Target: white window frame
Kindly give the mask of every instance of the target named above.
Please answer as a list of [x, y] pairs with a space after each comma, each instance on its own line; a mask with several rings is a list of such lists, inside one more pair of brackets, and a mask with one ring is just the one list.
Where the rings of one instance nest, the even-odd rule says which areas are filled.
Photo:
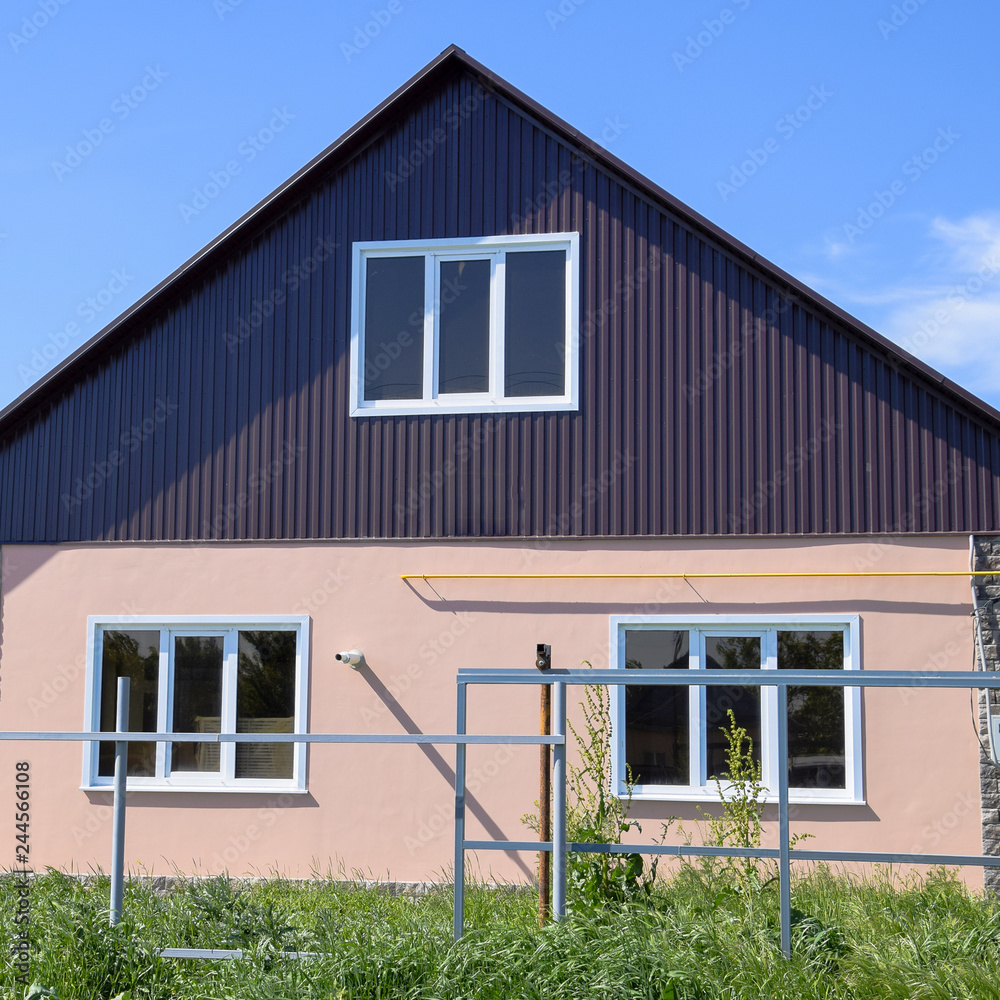
[[[353, 243], [350, 364], [350, 413], [351, 417], [489, 412], [562, 411], [579, 409], [579, 232], [414, 241], [410, 240]], [[565, 250], [567, 257], [564, 394], [550, 396], [504, 397], [504, 323], [505, 253], [520, 250]], [[372, 257], [420, 256], [424, 258], [425, 306], [423, 321], [423, 398], [406, 400], [364, 400], [364, 352], [366, 260]], [[491, 259], [490, 298], [489, 391], [482, 393], [438, 393], [438, 358], [439, 324], [438, 296], [440, 261], [448, 259]]]
[[[706, 635], [762, 636], [762, 671], [777, 670], [777, 631], [841, 630], [844, 634], [844, 672], [860, 669], [860, 615], [795, 615], [704, 615], [688, 616], [660, 615], [612, 616], [610, 632], [611, 667], [625, 670], [625, 635], [630, 629], [687, 630], [691, 634], [689, 669], [699, 669]], [[861, 687], [845, 687], [845, 789], [789, 788], [789, 801], [798, 804], [864, 804], [861, 709]], [[704, 750], [705, 686], [689, 686], [691, 770], [700, 780], [688, 785], [634, 785], [634, 800], [677, 801], [719, 801], [716, 783], [708, 780]], [[762, 687], [761, 707], [762, 761], [763, 802], [777, 802], [777, 688]], [[625, 795], [625, 742], [626, 728], [624, 687], [610, 687], [610, 708], [612, 723], [612, 786], [618, 796]]]
[[[224, 635], [222, 708], [221, 727], [223, 732], [234, 732], [235, 721], [238, 632], [248, 630], [283, 630], [296, 632], [294, 719], [293, 732], [307, 733], [307, 715], [310, 618], [306, 615], [218, 616], [197, 615], [159, 616], [138, 615], [125, 617], [93, 615], [88, 618], [84, 731], [100, 731], [102, 638], [105, 631], [160, 631], [157, 708], [157, 730], [170, 732], [173, 712], [173, 672], [172, 637], [179, 635]], [[127, 776], [127, 789], [157, 791], [244, 793], [281, 791], [291, 793], [306, 793], [306, 745], [294, 744], [292, 778], [235, 778], [236, 743], [219, 743], [221, 772], [180, 772], [174, 776], [166, 773], [170, 740], [156, 743], [156, 777]], [[99, 747], [88, 741], [84, 745], [82, 789], [88, 791], [108, 790], [113, 784], [113, 777], [99, 775]]]

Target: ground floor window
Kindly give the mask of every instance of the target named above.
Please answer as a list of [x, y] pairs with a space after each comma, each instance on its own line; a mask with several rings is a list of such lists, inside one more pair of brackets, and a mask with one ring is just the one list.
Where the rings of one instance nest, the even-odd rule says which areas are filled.
[[[87, 720], [91, 730], [115, 731], [117, 677], [130, 678], [129, 730], [136, 732], [215, 733], [288, 733], [305, 731], [305, 693], [307, 689], [308, 620], [305, 616], [215, 619], [191, 615], [166, 620], [140, 616], [126, 621], [93, 617], [89, 621]], [[128, 786], [193, 790], [304, 788], [305, 750], [292, 744], [149, 741], [129, 744]], [[84, 787], [110, 786], [114, 767], [114, 742], [85, 745]]]
[[[614, 781], [621, 794], [630, 771], [637, 797], [672, 799], [716, 797], [715, 776], [724, 773], [727, 743], [723, 731], [732, 710], [736, 723], [749, 732], [766, 787], [776, 792], [778, 767], [787, 767], [790, 795], [794, 801], [861, 801], [860, 688], [792, 686], [788, 691], [788, 759], [781, 763], [777, 755], [778, 710], [776, 689], [749, 685], [717, 687], [631, 685], [612, 689]], [[859, 619], [822, 616], [782, 618], [743, 616], [630, 616], [612, 618], [612, 665], [620, 669], [832, 670], [859, 669]]]

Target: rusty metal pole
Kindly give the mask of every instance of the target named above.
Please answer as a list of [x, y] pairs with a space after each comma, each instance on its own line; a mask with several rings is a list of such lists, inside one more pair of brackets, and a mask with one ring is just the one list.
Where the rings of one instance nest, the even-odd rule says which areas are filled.
[[[540, 747], [539, 823], [539, 839], [543, 842], [551, 841], [551, 746], [543, 743]], [[540, 851], [538, 858], [539, 908], [538, 915], [539, 927], [544, 927], [550, 917], [550, 885], [551, 851]], [[551, 684], [542, 684], [540, 691], [540, 735], [545, 736], [551, 735]], [[549, 669], [551, 662], [551, 647], [545, 644], [537, 644], [535, 666], [542, 671]]]

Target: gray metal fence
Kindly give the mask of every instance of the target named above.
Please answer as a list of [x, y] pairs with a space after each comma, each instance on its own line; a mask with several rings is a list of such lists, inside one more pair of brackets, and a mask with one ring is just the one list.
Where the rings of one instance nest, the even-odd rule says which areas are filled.
[[[572, 686], [709, 686], [726, 685], [776, 687], [778, 702], [777, 760], [787, 761], [787, 693], [790, 686], [957, 688], [1000, 689], [1000, 672], [958, 671], [851, 671], [773, 671], [681, 670], [607, 670], [461, 669], [457, 677], [457, 721], [455, 734], [234, 733], [139, 733], [126, 731], [129, 695], [128, 678], [118, 679], [117, 732], [0, 732], [2, 741], [116, 741], [115, 763], [110, 921], [120, 921], [123, 902], [127, 743], [156, 741], [333, 744], [359, 743], [456, 745], [454, 929], [456, 939], [464, 933], [465, 867], [467, 851], [516, 851], [553, 853], [552, 912], [557, 921], [566, 915], [566, 859], [568, 853], [617, 853], [623, 849], [621, 844], [566, 842], [567, 751], [567, 689]], [[479, 840], [466, 838], [466, 748], [470, 745], [551, 745], [553, 747], [552, 841]], [[752, 857], [778, 860], [779, 870], [781, 953], [791, 955], [791, 862], [795, 860], [1000, 867], [1000, 856], [932, 854], [794, 849], [790, 845], [787, 767], [778, 767], [779, 848], [747, 848], [652, 844], [627, 845], [629, 850], [655, 855]], [[522, 734], [469, 734], [466, 729], [469, 685], [544, 685], [553, 686], [553, 732], [548, 737]], [[242, 953], [219, 949], [161, 949], [161, 956], [214, 959], [242, 957]]]
[[458, 732], [465, 732], [467, 704], [465, 688], [476, 684], [553, 685], [553, 735], [562, 738], [554, 753], [553, 784], [553, 836], [551, 842], [509, 841], [471, 841], [465, 839], [465, 747], [460, 744], [456, 752], [461, 766], [456, 768], [455, 892], [455, 935], [460, 936], [463, 930], [463, 892], [465, 851], [470, 850], [515, 850], [552, 851], [553, 855], [553, 916], [558, 920], [566, 914], [566, 852], [595, 853], [619, 853], [624, 848], [618, 844], [567, 843], [565, 837], [566, 783], [566, 686], [593, 685], [618, 686], [713, 686], [726, 685], [772, 687], [777, 688], [777, 731], [779, 847], [775, 848], [706, 847], [685, 844], [665, 845], [628, 845], [627, 849], [638, 853], [681, 856], [736, 856], [778, 859], [779, 873], [781, 952], [788, 958], [791, 953], [791, 861], [875, 862], [889, 864], [937, 864], [1000, 867], [1000, 856], [847, 851], [825, 851], [791, 848], [789, 826], [787, 755], [787, 693], [789, 687], [818, 686], [845, 688], [887, 687], [1000, 689], [1000, 672], [962, 671], [864, 671], [778, 670], [758, 671], [710, 669], [688, 670], [549, 670], [542, 673], [529, 669], [463, 669], [458, 672]]

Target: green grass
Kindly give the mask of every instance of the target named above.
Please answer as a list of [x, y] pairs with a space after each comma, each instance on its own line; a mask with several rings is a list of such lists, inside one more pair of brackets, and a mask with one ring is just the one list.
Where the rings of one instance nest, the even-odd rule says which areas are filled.
[[[946, 872], [937, 871], [922, 881], [900, 880], [883, 871], [861, 880], [818, 869], [794, 884], [793, 959], [783, 961], [778, 945], [777, 884], [747, 893], [736, 890], [724, 876], [708, 877], [693, 865], [657, 885], [647, 904], [570, 916], [565, 922], [538, 931], [532, 891], [478, 887], [469, 891], [467, 936], [457, 944], [451, 938], [451, 892], [443, 888], [419, 897], [395, 896], [381, 888], [332, 881], [237, 884], [221, 879], [189, 882], [162, 894], [134, 882], [126, 888], [124, 923], [114, 929], [107, 927], [108, 879], [83, 882], [51, 870], [32, 884], [32, 979], [63, 1000], [116, 997], [147, 998], [394, 998], [503, 998], [653, 998], [718, 998], [923, 1000], [927, 998], [1000, 998], [1000, 902], [972, 893]], [[250, 957], [244, 962], [159, 960], [154, 952], [165, 946], [244, 948]], [[17, 897], [9, 876], [0, 877], [0, 926], [9, 935]], [[5, 996], [23, 996], [8, 962], [4, 963], [0, 986]], [[292, 949], [329, 953], [321, 959], [289, 960], [279, 953]]]

